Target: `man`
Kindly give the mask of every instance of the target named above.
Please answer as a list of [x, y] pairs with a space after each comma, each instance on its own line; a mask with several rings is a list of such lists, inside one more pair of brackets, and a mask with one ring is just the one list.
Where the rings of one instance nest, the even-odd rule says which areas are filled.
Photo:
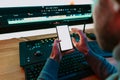
[[[104, 79], [111, 80], [120, 80], [120, 34], [119, 36], [120, 28], [120, 0], [99, 0], [95, 8], [94, 13], [93, 20], [94, 18], [95, 29], [95, 33], [97, 40], [98, 43], [102, 49], [110, 51], [113, 51], [113, 56], [116, 60], [118, 64], [118, 68], [117, 69], [102, 57], [97, 55], [91, 51], [87, 43], [87, 39], [84, 33], [82, 33], [82, 31], [75, 28], [74, 27], [71, 31], [78, 34], [80, 38], [80, 41], [78, 42], [73, 38], [72, 37], [72, 41], [75, 47], [81, 52], [83, 52], [87, 61], [96, 75], [101, 79], [99, 80], [106, 80]], [[68, 53], [62, 53], [59, 51], [59, 47], [58, 45], [60, 41], [55, 39], [52, 51], [50, 56], [45, 65], [38, 78], [38, 80], [57, 80], [57, 74], [59, 66], [59, 63], [62, 57], [63, 56]]]

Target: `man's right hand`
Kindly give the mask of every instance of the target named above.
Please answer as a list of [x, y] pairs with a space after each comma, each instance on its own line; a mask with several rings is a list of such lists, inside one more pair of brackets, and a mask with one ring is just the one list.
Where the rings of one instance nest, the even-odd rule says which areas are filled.
[[89, 47], [87, 43], [87, 38], [85, 34], [80, 30], [76, 28], [73, 28], [71, 29], [72, 33], [75, 33], [79, 35], [80, 39], [78, 42], [74, 39], [76, 38], [72, 38], [73, 45], [81, 52], [85, 54], [86, 55], [87, 55], [89, 51]]

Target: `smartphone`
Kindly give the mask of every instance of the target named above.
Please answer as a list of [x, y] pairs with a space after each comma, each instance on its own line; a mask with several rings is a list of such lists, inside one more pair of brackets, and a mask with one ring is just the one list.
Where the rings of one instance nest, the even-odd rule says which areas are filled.
[[71, 39], [68, 25], [59, 25], [61, 26], [56, 26], [58, 38], [60, 41], [61, 39], [60, 46], [61, 51], [66, 51], [72, 49], [73, 49], [73, 45]]

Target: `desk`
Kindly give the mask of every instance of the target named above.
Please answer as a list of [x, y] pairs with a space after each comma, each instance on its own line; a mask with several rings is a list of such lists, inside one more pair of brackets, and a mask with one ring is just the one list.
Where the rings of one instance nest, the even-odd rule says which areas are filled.
[[[0, 80], [25, 80], [25, 76], [24, 71], [20, 66], [19, 51], [19, 42], [24, 41], [38, 39], [43, 38], [57, 36], [54, 34], [49, 34], [51, 35], [36, 36], [35, 37], [23, 38], [15, 39], [17, 38], [13, 39], [5, 40], [0, 41]], [[81, 80], [98, 80], [95, 75], [93, 75], [88, 77], [84, 79]], [[114, 63], [113, 58], [109, 58], [108, 60], [113, 63]]]

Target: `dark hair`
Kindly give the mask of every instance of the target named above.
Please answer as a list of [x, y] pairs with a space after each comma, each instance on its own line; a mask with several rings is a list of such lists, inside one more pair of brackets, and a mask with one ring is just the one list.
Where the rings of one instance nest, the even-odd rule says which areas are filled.
[[116, 0], [119, 4], [120, 6], [120, 0]]

